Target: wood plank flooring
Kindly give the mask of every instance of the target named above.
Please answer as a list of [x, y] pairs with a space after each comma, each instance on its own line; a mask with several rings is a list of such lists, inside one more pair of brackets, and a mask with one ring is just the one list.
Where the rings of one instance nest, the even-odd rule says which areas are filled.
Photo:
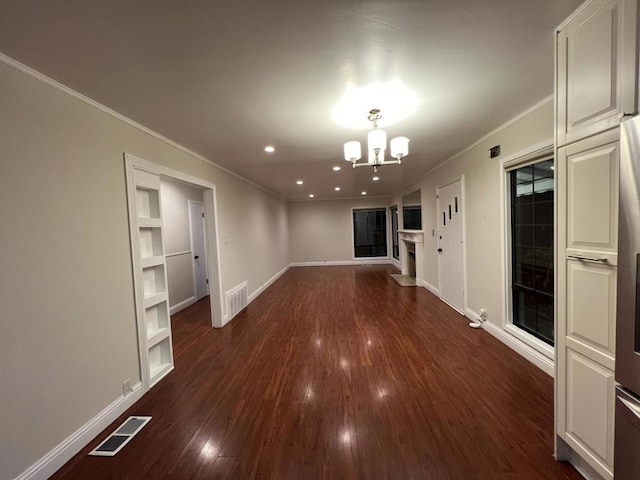
[[[401, 287], [388, 275], [397, 271], [388, 266], [292, 268], [223, 329], [210, 329], [205, 300], [173, 317], [175, 370], [52, 478], [59, 479], [439, 479], [581, 479], [573, 468], [553, 459], [553, 380], [482, 330], [470, 329], [464, 318], [422, 288]], [[114, 458], [86, 457], [86, 453], [113, 430], [127, 415], [153, 415], [152, 421]]]

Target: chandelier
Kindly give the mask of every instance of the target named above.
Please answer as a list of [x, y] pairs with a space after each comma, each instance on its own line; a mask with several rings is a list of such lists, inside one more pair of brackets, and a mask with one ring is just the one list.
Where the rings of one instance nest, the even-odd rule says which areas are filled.
[[373, 128], [368, 134], [368, 159], [367, 163], [356, 163], [362, 158], [360, 141], [349, 141], [344, 144], [344, 159], [352, 163], [353, 168], [363, 166], [372, 166], [374, 172], [377, 172], [377, 167], [382, 165], [397, 164], [401, 164], [401, 159], [408, 155], [408, 147], [409, 139], [406, 137], [394, 137], [390, 142], [391, 157], [396, 160], [384, 161], [387, 139], [386, 131], [378, 128], [378, 122], [382, 117], [380, 109], [371, 109], [367, 119], [373, 123]]

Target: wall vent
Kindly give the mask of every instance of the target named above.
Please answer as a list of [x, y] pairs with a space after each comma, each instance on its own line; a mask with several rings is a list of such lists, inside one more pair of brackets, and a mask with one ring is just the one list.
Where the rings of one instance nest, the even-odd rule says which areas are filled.
[[88, 454], [92, 456], [115, 456], [153, 417], [148, 416], [132, 416], [127, 419], [115, 432], [108, 437], [93, 450]]
[[247, 306], [248, 296], [248, 290], [247, 283], [246, 281], [241, 284], [225, 292], [225, 297], [227, 320], [230, 320], [234, 317]]

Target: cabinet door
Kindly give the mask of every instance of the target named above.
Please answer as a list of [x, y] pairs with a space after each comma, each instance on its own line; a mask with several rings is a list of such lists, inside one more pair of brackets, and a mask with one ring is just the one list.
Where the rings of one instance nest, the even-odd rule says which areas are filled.
[[617, 265], [617, 242], [619, 179], [619, 131], [616, 129], [558, 150], [559, 169], [558, 189], [563, 190], [564, 207], [566, 240], [564, 244], [566, 257], [575, 259], [581, 257], [594, 258], [607, 265]]
[[568, 349], [567, 354], [566, 414], [566, 440], [572, 448], [579, 452], [604, 478], [613, 479], [613, 464], [614, 419], [615, 397], [615, 385], [613, 371], [607, 369], [585, 357]]
[[623, 113], [632, 114], [635, 110], [636, 49], [635, 39], [636, 21], [636, 0], [595, 0], [586, 6], [559, 31], [557, 37], [557, 141], [558, 145], [564, 145], [619, 125]]
[[605, 478], [612, 478], [614, 425], [613, 420], [614, 393], [616, 296], [619, 163], [619, 128], [614, 128], [558, 149], [556, 167], [557, 191], [557, 259], [557, 395], [558, 406], [557, 427], [558, 433], [569, 446]]

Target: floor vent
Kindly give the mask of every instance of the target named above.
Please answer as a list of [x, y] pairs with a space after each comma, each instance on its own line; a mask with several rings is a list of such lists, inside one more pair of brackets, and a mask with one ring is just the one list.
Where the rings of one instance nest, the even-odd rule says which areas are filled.
[[238, 313], [247, 306], [248, 292], [247, 283], [246, 281], [241, 284], [226, 292], [225, 293], [227, 319], [230, 320]]
[[127, 419], [116, 431], [89, 453], [90, 456], [115, 456], [153, 417], [148, 416], [132, 416]]

